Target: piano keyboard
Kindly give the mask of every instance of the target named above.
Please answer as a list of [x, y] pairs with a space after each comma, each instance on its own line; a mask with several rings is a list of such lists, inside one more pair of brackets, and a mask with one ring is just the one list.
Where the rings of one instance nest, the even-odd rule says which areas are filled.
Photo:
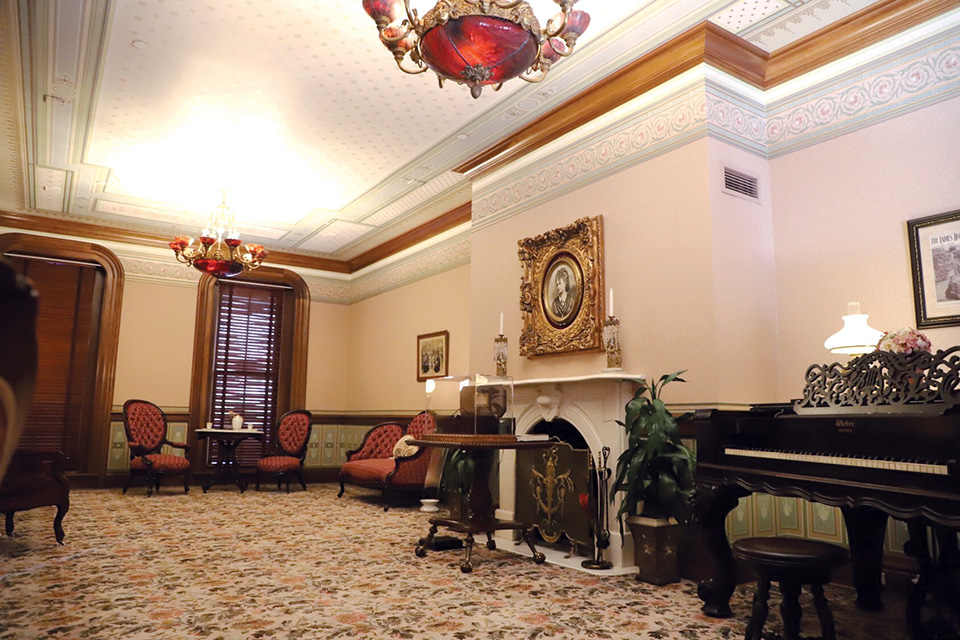
[[926, 463], [915, 461], [900, 461], [884, 459], [801, 453], [783, 451], [731, 448], [725, 448], [724, 453], [729, 456], [733, 456], [810, 463], [846, 466], [935, 475], [949, 475], [947, 465]]

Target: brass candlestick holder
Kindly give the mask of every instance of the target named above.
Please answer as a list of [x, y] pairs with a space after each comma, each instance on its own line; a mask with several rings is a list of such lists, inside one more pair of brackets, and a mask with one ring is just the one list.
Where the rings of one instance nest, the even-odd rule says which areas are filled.
[[613, 316], [609, 316], [604, 323], [602, 331], [602, 337], [607, 359], [607, 367], [605, 371], [613, 372], [622, 371], [622, 354], [620, 336], [620, 321]]
[[496, 375], [502, 377], [507, 376], [508, 341], [508, 340], [502, 333], [495, 340], [495, 353]]

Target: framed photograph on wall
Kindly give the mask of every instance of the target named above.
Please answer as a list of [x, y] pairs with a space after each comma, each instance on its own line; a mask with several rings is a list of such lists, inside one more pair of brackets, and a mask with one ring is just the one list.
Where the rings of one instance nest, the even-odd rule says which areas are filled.
[[960, 210], [948, 213], [911, 220], [907, 222], [910, 249], [912, 277], [914, 290], [916, 319], [918, 329], [960, 325]]
[[523, 329], [520, 339], [520, 355], [530, 356], [602, 350], [603, 296], [603, 237], [602, 216], [578, 219], [571, 225], [553, 230], [539, 236], [520, 240], [518, 253], [523, 270], [520, 303], [523, 320]]
[[447, 377], [449, 368], [449, 331], [441, 331], [417, 336], [417, 380], [421, 382], [431, 378]]

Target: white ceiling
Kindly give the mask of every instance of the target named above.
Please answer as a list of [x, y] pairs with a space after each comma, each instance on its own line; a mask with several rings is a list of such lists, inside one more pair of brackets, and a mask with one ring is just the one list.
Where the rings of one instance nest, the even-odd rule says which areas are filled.
[[[473, 101], [467, 89], [449, 83], [441, 90], [432, 74], [410, 76], [399, 72], [358, 0], [0, 0], [16, 4], [21, 22], [20, 50], [24, 81], [24, 117], [27, 141], [25, 210], [44, 215], [165, 234], [200, 229], [224, 188], [246, 239], [262, 241], [268, 248], [347, 260], [470, 200], [469, 182], [449, 169], [621, 65], [706, 18], [767, 50], [776, 49], [872, 3], [868, 0], [581, 0], [576, 7], [592, 14], [592, 23], [573, 56], [555, 67], [547, 81], [535, 86], [516, 80]], [[558, 10], [553, 0], [530, 0], [542, 22]], [[413, 0], [422, 13], [432, 5], [425, 0]]]

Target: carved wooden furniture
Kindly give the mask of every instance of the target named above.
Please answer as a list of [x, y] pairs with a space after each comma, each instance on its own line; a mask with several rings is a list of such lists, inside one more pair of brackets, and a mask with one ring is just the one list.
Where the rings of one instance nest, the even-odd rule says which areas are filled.
[[391, 495], [403, 493], [422, 493], [431, 458], [429, 450], [422, 448], [410, 457], [394, 458], [394, 449], [402, 436], [407, 435], [418, 438], [435, 432], [437, 423], [435, 413], [424, 411], [416, 416], [405, 429], [397, 423], [384, 423], [373, 428], [367, 433], [358, 449], [347, 453], [347, 462], [341, 466], [339, 498], [343, 495], [346, 483], [381, 490], [385, 499], [384, 512], [389, 509], [389, 499]]
[[412, 443], [418, 446], [465, 450], [474, 461], [472, 479], [467, 496], [467, 509], [460, 519], [435, 517], [429, 519], [430, 528], [427, 537], [419, 540], [414, 553], [419, 557], [424, 557], [431, 546], [440, 526], [466, 535], [465, 554], [460, 566], [462, 573], [472, 572], [472, 552], [475, 533], [486, 533], [488, 550], [496, 550], [496, 545], [491, 533], [500, 530], [518, 530], [530, 549], [535, 562], [541, 565], [545, 560], [544, 554], [537, 551], [533, 541], [533, 524], [529, 522], [516, 522], [495, 518], [493, 501], [490, 490], [490, 480], [494, 457], [500, 449], [514, 449], [543, 448], [553, 445], [550, 441], [519, 442], [514, 435], [481, 435], [436, 434], [424, 436]]
[[[717, 567], [713, 577], [700, 583], [699, 592], [706, 615], [729, 617], [729, 602], [737, 578], [723, 523], [742, 496], [755, 492], [800, 498], [842, 508], [848, 536], [859, 609], [880, 610], [882, 552], [888, 516], [907, 522], [911, 538], [904, 551], [919, 561], [920, 575], [907, 606], [907, 623], [912, 639], [946, 637], [925, 628], [925, 619], [936, 625], [945, 622], [937, 607], [960, 601], [960, 559], [956, 534], [960, 525], [960, 347], [932, 354], [922, 353], [908, 356], [876, 351], [844, 365], [810, 367], [803, 399], [792, 405], [759, 405], [748, 411], [699, 410], [695, 417], [698, 432], [697, 509], [705, 543]], [[928, 527], [934, 527], [934, 547], [928, 547]]]
[[763, 627], [768, 615], [768, 600], [771, 582], [778, 582], [783, 599], [780, 609], [784, 631], [783, 640], [801, 640], [799, 633], [802, 610], [799, 601], [802, 585], [810, 585], [813, 603], [821, 625], [822, 640], [836, 640], [835, 625], [822, 586], [829, 583], [834, 569], [848, 563], [847, 551], [839, 546], [823, 542], [792, 538], [759, 537], [739, 540], [733, 544], [733, 555], [747, 563], [759, 574], [758, 587], [754, 600], [752, 615], [745, 632], [745, 640], [760, 640], [763, 636]]
[[0, 477], [1, 481], [17, 446], [29, 410], [37, 373], [37, 353], [36, 330], [37, 296], [33, 288], [0, 256], [0, 355], [0, 446]]
[[284, 414], [279, 421], [274, 436], [274, 452], [260, 459], [256, 465], [256, 489], [259, 490], [261, 474], [272, 474], [276, 476], [278, 491], [284, 479], [286, 480], [286, 492], [290, 492], [290, 477], [296, 474], [302, 488], [306, 490], [303, 474], [303, 467], [306, 456], [311, 427], [312, 415], [309, 411], [295, 410]]
[[216, 440], [218, 449], [218, 459], [213, 468], [213, 474], [202, 487], [204, 494], [215, 484], [232, 484], [238, 487], [243, 494], [249, 483], [243, 476], [236, 455], [236, 449], [244, 439], [252, 439], [260, 441], [264, 440], [264, 431], [257, 429], [199, 429], [195, 431], [199, 440]]
[[65, 459], [61, 452], [18, 449], [15, 453], [0, 487], [0, 512], [5, 513], [5, 532], [7, 536], [12, 536], [14, 529], [14, 516], [16, 512], [44, 506], [56, 506], [57, 510], [53, 523], [54, 532], [57, 542], [62, 545], [64, 537], [62, 522], [69, 508], [69, 483], [64, 475]]
[[[184, 492], [189, 492], [190, 469], [189, 454], [190, 445], [167, 440], [167, 419], [162, 410], [154, 404], [144, 400], [131, 399], [125, 402], [123, 407], [124, 425], [130, 452], [130, 473], [122, 492], [126, 493], [134, 476], [144, 475], [147, 481], [147, 495], [151, 496], [154, 488], [159, 491], [161, 478], [168, 476], [182, 475], [184, 479]], [[161, 453], [163, 445], [183, 449], [185, 453], [184, 457]]]

